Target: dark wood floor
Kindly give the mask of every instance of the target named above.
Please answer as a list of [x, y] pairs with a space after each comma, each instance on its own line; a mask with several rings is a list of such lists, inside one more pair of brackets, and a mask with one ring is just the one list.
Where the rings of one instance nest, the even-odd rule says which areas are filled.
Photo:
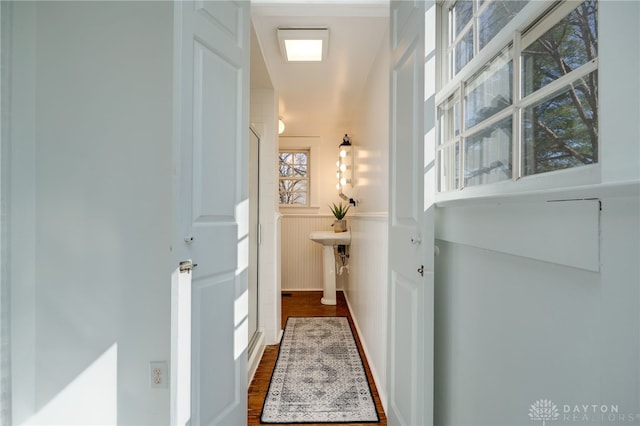
[[[282, 299], [282, 325], [283, 329], [288, 316], [345, 316], [349, 318], [365, 367], [380, 419], [379, 425], [387, 425], [387, 420], [365, 356], [358, 336], [353, 324], [352, 319], [342, 292], [337, 292], [337, 306], [322, 305], [320, 301], [323, 292], [284, 292]], [[265, 351], [248, 391], [248, 425], [259, 425], [262, 408], [278, 353], [278, 345], [266, 346]], [[359, 423], [352, 423], [349, 425], [356, 425]]]

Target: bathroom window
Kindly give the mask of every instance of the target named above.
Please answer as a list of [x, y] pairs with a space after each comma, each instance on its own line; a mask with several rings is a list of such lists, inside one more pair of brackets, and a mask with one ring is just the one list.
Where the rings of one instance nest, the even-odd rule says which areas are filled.
[[290, 205], [309, 206], [309, 154], [309, 150], [280, 150], [279, 155], [279, 201], [281, 205]]
[[[529, 2], [496, 0], [459, 0], [448, 5], [448, 27], [441, 35], [448, 39], [449, 80], [460, 74], [447, 88], [446, 83], [438, 110], [438, 189], [443, 192], [507, 180], [514, 180], [533, 175], [598, 163], [598, 101], [597, 0], [559, 2], [527, 20], [531, 23], [524, 32], [510, 31], [508, 40], [504, 38], [501, 29], [519, 13]], [[482, 62], [470, 62], [497, 35], [507, 42], [484, 53]], [[459, 52], [467, 37], [472, 47], [464, 55]]]

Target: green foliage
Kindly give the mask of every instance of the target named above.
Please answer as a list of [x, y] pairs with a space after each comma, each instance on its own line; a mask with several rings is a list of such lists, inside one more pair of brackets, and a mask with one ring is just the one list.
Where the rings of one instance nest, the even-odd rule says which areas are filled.
[[330, 209], [337, 220], [342, 220], [346, 215], [350, 207], [350, 205], [340, 202], [337, 206], [334, 202], [330, 207], [329, 205]]

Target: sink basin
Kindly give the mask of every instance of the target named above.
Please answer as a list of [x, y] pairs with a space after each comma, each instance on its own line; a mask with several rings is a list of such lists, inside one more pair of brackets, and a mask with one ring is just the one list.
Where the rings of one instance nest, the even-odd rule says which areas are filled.
[[343, 245], [350, 245], [351, 239], [350, 231], [338, 233], [331, 231], [314, 231], [309, 234], [309, 238], [315, 242], [323, 245], [323, 296], [320, 303], [327, 305], [336, 305], [336, 263], [334, 255], [334, 246]]
[[335, 246], [336, 245], [349, 245], [351, 240], [350, 231], [342, 232], [338, 233], [331, 231], [315, 231], [310, 233], [310, 239], [315, 242], [325, 245]]

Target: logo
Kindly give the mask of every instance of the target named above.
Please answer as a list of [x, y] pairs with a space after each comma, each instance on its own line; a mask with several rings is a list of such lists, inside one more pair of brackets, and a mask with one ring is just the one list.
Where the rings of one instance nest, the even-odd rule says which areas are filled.
[[532, 404], [529, 410], [529, 416], [532, 421], [542, 421], [542, 426], [546, 426], [546, 421], [552, 421], [557, 420], [560, 414], [558, 409], [556, 405], [550, 400], [546, 399], [541, 399]]

